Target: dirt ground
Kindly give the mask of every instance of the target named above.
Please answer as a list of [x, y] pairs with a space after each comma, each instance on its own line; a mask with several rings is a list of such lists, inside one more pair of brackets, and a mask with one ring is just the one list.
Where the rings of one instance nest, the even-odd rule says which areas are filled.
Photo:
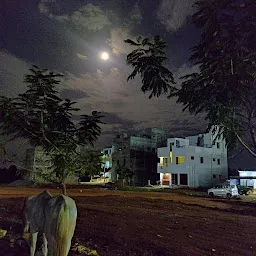
[[[95, 189], [69, 189], [67, 194], [75, 199], [78, 209], [78, 220], [74, 240], [96, 250], [102, 256], [136, 255], [143, 256], [152, 256], [183, 255], [187, 256], [214, 255], [229, 255], [236, 256], [256, 255], [256, 241], [255, 237], [256, 227], [256, 204], [243, 202], [238, 200], [215, 199], [185, 195], [175, 192], [167, 193], [161, 192], [134, 192], [114, 191]], [[23, 197], [39, 193], [43, 189], [17, 188], [6, 188], [0, 187], [0, 228], [7, 229], [14, 233], [20, 232], [20, 211], [23, 201]], [[27, 255], [17, 245], [10, 249], [8, 240], [3, 237], [0, 241], [0, 255]], [[49, 190], [54, 194], [59, 194], [60, 190]], [[7, 249], [9, 254], [6, 254]]]

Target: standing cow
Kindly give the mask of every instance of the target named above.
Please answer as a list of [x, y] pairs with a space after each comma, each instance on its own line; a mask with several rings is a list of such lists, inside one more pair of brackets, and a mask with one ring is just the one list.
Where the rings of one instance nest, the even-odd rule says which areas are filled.
[[48, 191], [44, 191], [36, 196], [29, 197], [25, 200], [23, 208], [23, 215], [24, 233], [29, 232], [31, 236], [30, 256], [34, 256], [35, 254], [38, 234], [43, 234], [43, 256], [67, 256], [71, 246], [71, 240], [73, 236], [76, 224], [77, 212], [75, 201], [69, 197], [64, 195], [52, 196]]

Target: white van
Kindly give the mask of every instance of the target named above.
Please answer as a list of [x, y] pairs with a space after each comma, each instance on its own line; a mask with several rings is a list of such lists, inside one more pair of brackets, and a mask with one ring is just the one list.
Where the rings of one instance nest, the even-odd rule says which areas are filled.
[[230, 198], [233, 197], [238, 197], [239, 195], [237, 186], [235, 185], [221, 184], [223, 185], [218, 185], [212, 188], [208, 189], [208, 195], [211, 196], [218, 196]]

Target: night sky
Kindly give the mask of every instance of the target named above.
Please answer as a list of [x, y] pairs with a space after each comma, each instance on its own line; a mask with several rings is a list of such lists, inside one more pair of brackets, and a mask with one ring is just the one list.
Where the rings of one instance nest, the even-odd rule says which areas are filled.
[[[149, 127], [163, 127], [170, 136], [182, 136], [194, 134], [204, 131], [206, 124], [202, 116], [195, 117], [186, 112], [182, 112], [182, 106], [177, 104], [174, 99], [170, 100], [163, 96], [159, 98], [150, 99], [140, 91], [141, 84], [139, 78], [134, 81], [127, 83], [126, 79], [131, 70], [125, 63], [126, 56], [133, 48], [122, 41], [128, 38], [132, 39], [139, 35], [146, 36], [161, 34], [169, 43], [168, 54], [170, 60], [168, 64], [180, 84], [179, 77], [195, 70], [188, 61], [189, 55], [189, 49], [200, 39], [200, 32], [190, 22], [191, 14], [195, 11], [192, 7], [194, 0], [107, 0], [103, 1], [67, 0], [0, 0], [0, 94], [7, 96], [14, 96], [23, 91], [26, 87], [23, 82], [24, 74], [28, 73], [28, 68], [33, 64], [58, 72], [64, 73], [65, 78], [60, 89], [60, 95], [74, 100], [81, 109], [81, 113], [89, 113], [94, 110], [105, 112], [106, 117], [102, 135], [96, 145], [100, 147], [109, 146], [115, 134], [123, 130], [134, 131]], [[103, 50], [110, 53], [110, 59], [104, 62], [98, 56]]]

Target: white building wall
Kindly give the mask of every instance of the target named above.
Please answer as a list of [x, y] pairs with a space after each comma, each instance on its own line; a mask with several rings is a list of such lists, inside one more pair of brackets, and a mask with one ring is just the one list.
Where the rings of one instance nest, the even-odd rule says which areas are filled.
[[[223, 182], [228, 178], [227, 151], [224, 141], [219, 140], [212, 146], [213, 136], [210, 132], [209, 134], [204, 134], [203, 139], [204, 137], [203, 146], [197, 146], [197, 140], [198, 136], [192, 136], [185, 139], [175, 138], [171, 138], [167, 139], [167, 147], [158, 148], [158, 157], [162, 158], [165, 157], [169, 160], [167, 162], [168, 166], [164, 165], [163, 167], [163, 163], [158, 163], [158, 173], [170, 174], [170, 184], [171, 182], [171, 174], [177, 174], [178, 185], [180, 185], [180, 174], [187, 174], [188, 187], [196, 187], [201, 186], [206, 187]], [[180, 156], [185, 157], [184, 163], [176, 164], [176, 157]], [[170, 143], [175, 143], [172, 147], [172, 162], [170, 162]], [[201, 157], [203, 162], [201, 164]], [[161, 174], [160, 178], [164, 176]]]

